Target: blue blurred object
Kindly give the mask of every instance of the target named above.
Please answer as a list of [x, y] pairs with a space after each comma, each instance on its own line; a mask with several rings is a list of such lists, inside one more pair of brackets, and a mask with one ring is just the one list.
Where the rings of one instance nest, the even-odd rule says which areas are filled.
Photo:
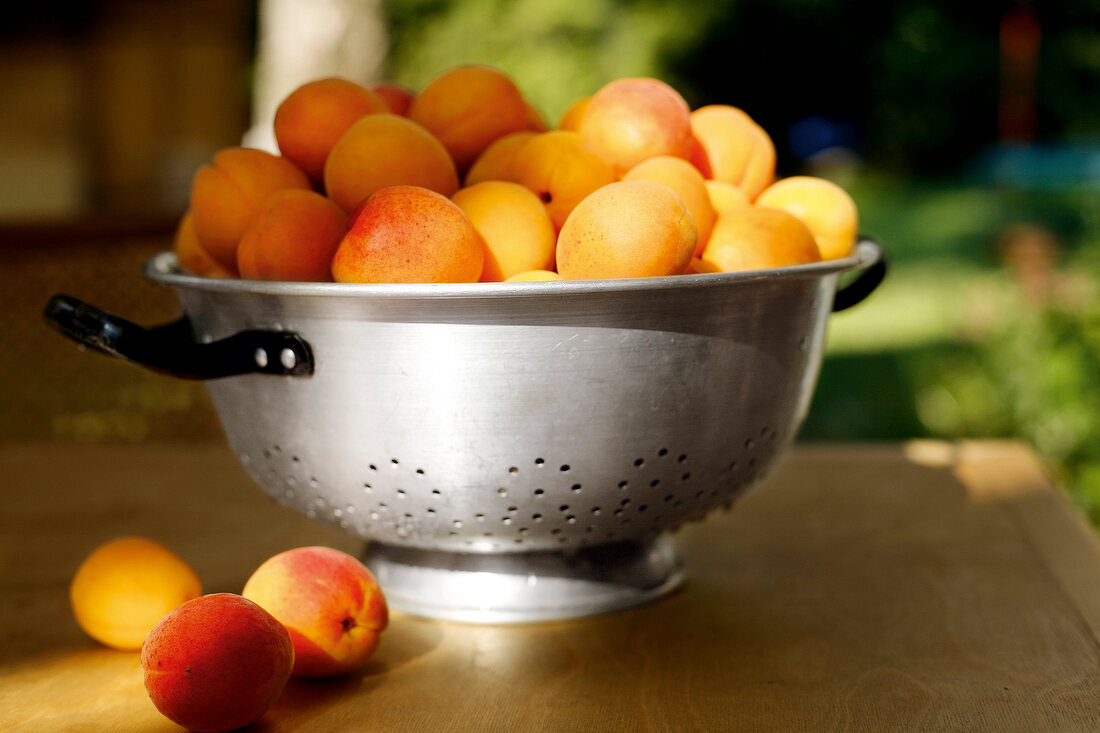
[[798, 159], [804, 161], [809, 159], [825, 150], [836, 148], [855, 149], [857, 142], [856, 126], [848, 120], [837, 120], [819, 115], [812, 115], [800, 119], [791, 124], [788, 129], [788, 144], [791, 154]]
[[993, 147], [977, 158], [972, 173], [980, 182], [1015, 188], [1052, 190], [1082, 186], [1100, 187], [1100, 142], [1095, 143], [1033, 144], [1003, 144]]

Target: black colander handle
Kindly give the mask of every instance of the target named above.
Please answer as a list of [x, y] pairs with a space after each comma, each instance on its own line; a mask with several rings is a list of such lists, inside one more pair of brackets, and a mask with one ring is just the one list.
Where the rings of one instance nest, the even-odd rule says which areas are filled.
[[884, 252], [879, 244], [869, 239], [864, 239], [857, 244], [858, 250], [857, 254], [867, 263], [855, 279], [838, 289], [834, 297], [832, 311], [837, 312], [850, 308], [866, 299], [883, 281], [887, 272], [887, 262]]
[[78, 343], [103, 353], [138, 364], [155, 371], [186, 379], [209, 379], [253, 373], [289, 376], [311, 376], [315, 370], [311, 346], [294, 332], [253, 329], [242, 331], [222, 339], [207, 343], [196, 341], [187, 317], [161, 326], [146, 328], [67, 295], [57, 294], [50, 299], [43, 314], [47, 322]]

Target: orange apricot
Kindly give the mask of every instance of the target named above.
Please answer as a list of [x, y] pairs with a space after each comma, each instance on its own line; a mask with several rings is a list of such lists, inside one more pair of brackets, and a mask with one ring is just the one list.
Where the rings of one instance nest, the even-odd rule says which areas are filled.
[[502, 136], [491, 143], [477, 158], [466, 173], [464, 184], [470, 186], [483, 181], [492, 180], [513, 181], [514, 177], [513, 167], [516, 154], [521, 147], [538, 133], [531, 130], [524, 130]]
[[238, 147], [224, 149], [216, 153], [210, 163], [201, 167], [193, 178], [190, 197], [190, 207], [195, 233], [202, 248], [218, 263], [228, 270], [236, 270], [236, 250], [241, 238], [268, 197], [277, 191], [289, 188], [310, 189], [310, 181], [307, 175], [287, 158], [256, 149]]
[[573, 101], [566, 110], [558, 124], [558, 129], [577, 132], [579, 133], [581, 124], [588, 106], [591, 100], [591, 95], [587, 95], [579, 98]]
[[574, 132], [557, 130], [539, 134], [532, 138], [517, 151], [513, 163], [513, 179], [535, 193], [543, 203], [556, 229], [560, 229], [577, 204], [593, 192], [615, 180], [615, 175], [610, 165], [597, 155], [583, 146], [580, 135]]
[[528, 282], [551, 281], [559, 281], [563, 279], [557, 272], [550, 270], [532, 270], [518, 273], [506, 279], [505, 282]]
[[449, 198], [458, 188], [459, 180], [452, 159], [440, 141], [421, 125], [407, 118], [391, 114], [374, 114], [361, 118], [350, 127], [333, 148], [325, 164], [324, 181], [326, 193], [342, 208], [349, 213], [374, 192], [387, 186], [408, 185], [425, 187]]
[[454, 68], [438, 76], [422, 89], [410, 107], [409, 117], [423, 126], [439, 139], [451, 155], [458, 170], [464, 173], [483, 150], [494, 140], [506, 134], [530, 128], [530, 114], [526, 100], [512, 79], [502, 71], [488, 66], [469, 65]]
[[467, 215], [451, 200], [429, 189], [417, 186], [397, 185], [380, 189], [363, 202], [352, 215], [348, 231], [340, 243], [332, 262], [332, 274], [336, 282], [413, 283], [476, 282], [482, 274], [486, 246]]
[[716, 213], [707, 191], [705, 180], [697, 168], [685, 159], [670, 156], [656, 156], [640, 163], [631, 169], [623, 176], [622, 180], [635, 180], [640, 179], [656, 181], [666, 185], [678, 194], [691, 214], [696, 224], [698, 235], [695, 255], [697, 256], [709, 237], [716, 218]]
[[279, 192], [270, 197], [252, 226], [245, 235], [238, 250], [239, 267], [242, 277], [265, 280], [331, 282], [331, 260], [347, 228], [347, 214], [332, 200], [313, 191], [301, 190], [288, 190]]
[[188, 210], [181, 218], [174, 237], [173, 248], [179, 267], [186, 272], [200, 276], [219, 278], [230, 278], [235, 277], [235, 273], [214, 260], [202, 247], [194, 230], [193, 218]]
[[156, 541], [142, 537], [120, 537], [99, 546], [83, 560], [73, 577], [70, 587], [70, 600], [75, 618], [82, 629], [97, 641], [117, 649], [134, 650], [140, 648], [146, 636], [162, 617], [181, 604], [200, 595], [201, 582], [194, 570], [173, 551]]
[[402, 85], [389, 82], [380, 82], [369, 87], [373, 92], [383, 99], [391, 113], [407, 117], [409, 108], [416, 96], [415, 92]]
[[623, 78], [608, 83], [593, 95], [584, 114], [579, 131], [584, 145], [611, 164], [616, 174], [621, 175], [645, 159], [659, 155], [671, 155], [684, 158], [688, 153], [691, 131], [689, 107], [681, 95], [668, 84], [652, 78]]
[[731, 210], [750, 205], [748, 198], [742, 189], [725, 181], [706, 180], [705, 185], [712, 205], [719, 216]]
[[776, 151], [770, 136], [744, 110], [728, 105], [707, 105], [691, 112], [690, 123], [692, 132], [705, 151], [714, 179], [728, 182], [742, 188], [751, 202], [774, 179], [776, 162]]
[[693, 257], [684, 273], [687, 274], [695, 274], [716, 273], [721, 271], [717, 266], [710, 262], [697, 257]]
[[843, 188], [828, 180], [811, 176], [794, 176], [779, 180], [764, 190], [756, 200], [757, 205], [782, 209], [800, 219], [812, 232], [824, 259], [835, 259], [844, 257], [851, 253], [858, 233], [858, 210], [852, 198]]
[[353, 123], [364, 115], [389, 112], [389, 107], [382, 97], [364, 86], [343, 78], [333, 77], [311, 81], [298, 87], [287, 96], [277, 108], [273, 123], [275, 139], [282, 155], [296, 164], [316, 183], [321, 183], [325, 161], [332, 147]]
[[505, 181], [484, 181], [455, 192], [452, 199], [466, 214], [486, 244], [485, 259], [480, 279], [484, 282], [502, 281], [522, 271], [553, 268], [556, 239], [556, 231], [548, 213], [539, 198], [527, 188], [519, 184]]
[[696, 246], [697, 231], [690, 213], [678, 195], [664, 184], [647, 180], [632, 180], [612, 183], [599, 189], [579, 203], [563, 226], [558, 238], [557, 270], [563, 279], [600, 279], [673, 275], [683, 273], [689, 264]]
[[725, 272], [762, 269], [821, 261], [821, 256], [812, 234], [805, 224], [792, 215], [782, 210], [758, 206], [747, 206], [720, 216], [700, 259]]

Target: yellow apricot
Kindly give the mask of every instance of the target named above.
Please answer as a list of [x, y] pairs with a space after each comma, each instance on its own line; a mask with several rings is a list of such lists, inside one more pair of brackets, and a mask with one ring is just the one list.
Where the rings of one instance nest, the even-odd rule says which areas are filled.
[[770, 137], [744, 110], [728, 105], [708, 105], [691, 112], [690, 123], [692, 132], [704, 150], [712, 171], [711, 179], [728, 182], [741, 188], [752, 202], [774, 178], [776, 162], [776, 150]]
[[467, 172], [464, 183], [466, 187], [483, 181], [492, 180], [514, 181], [514, 161], [518, 150], [538, 133], [531, 130], [526, 130], [505, 135], [497, 139], [486, 148], [478, 157]]
[[506, 279], [505, 282], [526, 282], [549, 281], [559, 281], [563, 279], [558, 273], [550, 270], [532, 270], [524, 272], [518, 273]]
[[734, 210], [719, 217], [700, 258], [724, 272], [754, 270], [816, 262], [822, 258], [810, 230], [797, 218], [783, 210], [753, 205]]
[[640, 163], [631, 169], [623, 176], [622, 180], [636, 180], [640, 179], [656, 181], [665, 184], [680, 196], [695, 222], [698, 234], [696, 256], [709, 238], [715, 222], [716, 213], [707, 191], [706, 183], [702, 175], [696, 167], [686, 160], [671, 156], [655, 156]]
[[542, 203], [536, 195], [520, 184], [504, 181], [484, 181], [455, 192], [452, 199], [466, 214], [486, 244], [484, 263], [480, 281], [485, 282], [501, 281], [523, 271], [552, 268], [556, 242], [556, 230]]
[[512, 167], [513, 180], [527, 187], [541, 199], [556, 228], [560, 229], [576, 205], [591, 193], [615, 180], [614, 172], [608, 163], [583, 145], [579, 133], [557, 130], [539, 134], [531, 139], [516, 152]]
[[812, 232], [824, 259], [835, 259], [845, 257], [851, 253], [858, 233], [858, 210], [852, 198], [843, 188], [828, 180], [810, 176], [793, 176], [776, 182], [764, 190], [757, 199], [756, 205], [782, 209], [800, 219]]
[[70, 586], [70, 600], [77, 622], [88, 635], [105, 645], [124, 650], [139, 650], [147, 634], [160, 619], [181, 604], [201, 595], [201, 583], [194, 571], [176, 554], [158, 542], [140, 537], [123, 537], [105, 543], [89, 554], [76, 571]]
[[613, 81], [605, 85], [592, 96], [582, 119], [579, 131], [585, 146], [606, 160], [620, 176], [643, 160], [658, 155], [672, 155], [685, 158], [690, 152], [691, 128], [688, 105], [680, 94], [668, 84], [652, 78], [627, 78]]
[[558, 240], [557, 271], [566, 280], [640, 277], [682, 274], [689, 264], [696, 246], [697, 231], [690, 213], [678, 195], [664, 184], [647, 180], [617, 181], [601, 188], [580, 202], [562, 227]]
[[719, 216], [731, 210], [750, 205], [747, 195], [738, 187], [725, 181], [706, 180], [705, 185], [712, 205]]

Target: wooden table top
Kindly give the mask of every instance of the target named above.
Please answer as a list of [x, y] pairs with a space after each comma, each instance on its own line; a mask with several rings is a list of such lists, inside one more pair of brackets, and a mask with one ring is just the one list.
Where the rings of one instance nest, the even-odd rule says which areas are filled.
[[[1056, 731], [1100, 729], [1100, 542], [1058, 489], [1047, 480], [1031, 450], [1011, 442], [798, 446], [772, 476], [733, 505], [676, 533], [689, 573], [684, 588], [645, 607], [579, 620], [519, 626], [479, 626], [423, 620], [395, 613], [376, 656], [358, 672], [329, 681], [292, 681], [256, 731], [516, 731], [943, 730]], [[146, 698], [137, 654], [109, 650], [84, 637], [68, 609], [67, 586], [78, 564], [97, 544], [124, 534], [148, 535], [172, 547], [197, 570], [207, 592], [239, 592], [250, 572], [271, 554], [297, 545], [325, 544], [358, 553], [361, 544], [272, 502], [245, 474], [229, 450], [218, 446], [141, 446], [8, 445], [0, 453], [0, 731], [179, 731]]]

